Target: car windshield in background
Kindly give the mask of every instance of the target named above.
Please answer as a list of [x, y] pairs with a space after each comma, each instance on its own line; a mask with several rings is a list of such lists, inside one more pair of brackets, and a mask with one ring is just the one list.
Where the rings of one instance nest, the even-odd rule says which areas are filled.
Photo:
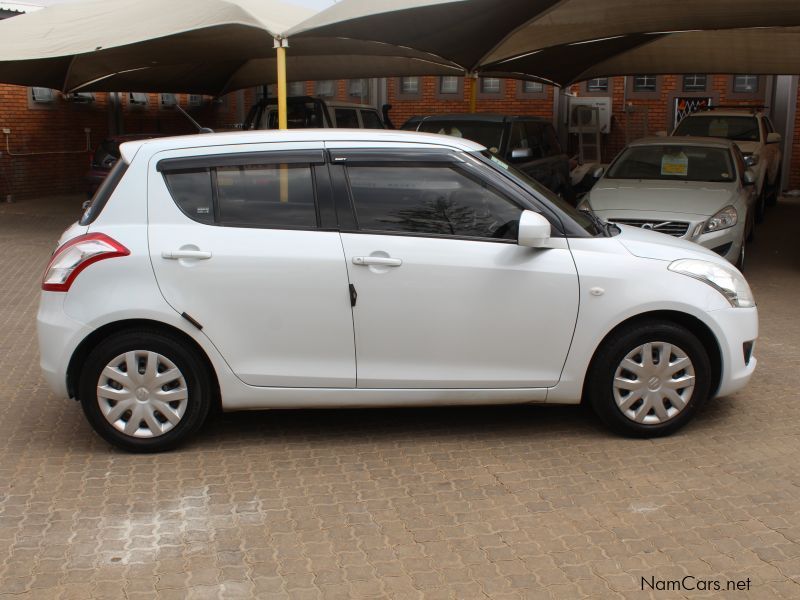
[[112, 140], [105, 140], [99, 145], [94, 154], [92, 161], [93, 164], [99, 167], [110, 168], [116, 163], [120, 156], [119, 142]]
[[682, 121], [674, 132], [674, 136], [711, 137], [723, 138], [735, 141], [759, 141], [759, 126], [758, 121], [755, 117], [747, 116], [708, 116], [698, 117], [687, 117]]
[[629, 179], [706, 182], [731, 182], [735, 180], [735, 172], [728, 149], [711, 147], [670, 145], [630, 146], [612, 165], [606, 177], [608, 179]]
[[474, 121], [445, 121], [425, 120], [420, 125], [418, 131], [452, 136], [467, 139], [478, 143], [486, 147], [493, 153], [497, 153], [501, 147], [504, 127], [502, 122], [494, 122], [490, 123]]

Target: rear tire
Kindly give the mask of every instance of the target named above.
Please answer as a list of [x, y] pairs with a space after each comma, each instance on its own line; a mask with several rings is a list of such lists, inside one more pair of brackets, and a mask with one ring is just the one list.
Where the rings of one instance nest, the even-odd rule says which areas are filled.
[[697, 337], [684, 327], [665, 321], [646, 321], [623, 326], [605, 340], [593, 359], [587, 378], [584, 396], [603, 423], [616, 432], [626, 436], [643, 438], [669, 435], [682, 427], [691, 419], [710, 393], [712, 374], [709, 357], [704, 347]]
[[98, 434], [111, 444], [131, 452], [158, 452], [174, 448], [195, 433], [203, 424], [209, 412], [213, 387], [204, 361], [197, 352], [183, 341], [165, 332], [149, 329], [116, 333], [99, 343], [86, 358], [79, 377], [78, 396], [87, 419]]

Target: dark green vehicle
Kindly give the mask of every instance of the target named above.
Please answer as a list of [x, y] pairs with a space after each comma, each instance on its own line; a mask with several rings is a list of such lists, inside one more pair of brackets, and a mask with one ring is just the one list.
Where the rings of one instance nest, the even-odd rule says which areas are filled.
[[570, 181], [568, 156], [563, 151], [551, 122], [544, 118], [531, 116], [514, 116], [490, 113], [472, 114], [448, 114], [411, 117], [401, 128], [405, 130], [442, 134], [465, 138], [484, 145], [491, 152], [521, 170], [570, 202], [574, 202], [575, 194]]

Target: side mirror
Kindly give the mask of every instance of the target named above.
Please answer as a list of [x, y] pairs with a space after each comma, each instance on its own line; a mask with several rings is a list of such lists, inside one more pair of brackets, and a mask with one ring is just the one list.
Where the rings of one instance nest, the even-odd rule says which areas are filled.
[[744, 163], [748, 168], [756, 166], [759, 162], [759, 156], [754, 154], [751, 154], [744, 156]]
[[525, 247], [538, 248], [544, 247], [551, 235], [551, 226], [548, 220], [540, 214], [529, 210], [524, 210], [520, 216], [518, 231], [518, 244]]
[[773, 144], [780, 143], [782, 140], [782, 135], [776, 132], [771, 132], [773, 133], [768, 133], [766, 143], [769, 144]]
[[748, 186], [752, 186], [756, 184], [756, 176], [752, 170], [748, 169], [744, 173], [743, 180], [744, 178], [744, 184]]
[[532, 158], [533, 154], [533, 150], [530, 148], [516, 148], [511, 150], [511, 159], [515, 160]]
[[593, 173], [593, 178], [597, 180], [601, 178], [603, 176], [605, 171], [604, 167], [598, 167]]

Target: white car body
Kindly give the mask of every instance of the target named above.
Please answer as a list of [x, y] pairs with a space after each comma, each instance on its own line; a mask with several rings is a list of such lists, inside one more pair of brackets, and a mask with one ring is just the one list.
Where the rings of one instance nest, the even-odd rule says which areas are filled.
[[[718, 367], [711, 395], [727, 395], [747, 384], [757, 360], [743, 355], [743, 345], [757, 339], [757, 309], [736, 307], [708, 283], [667, 269], [677, 259], [697, 259], [705, 264], [726, 265], [721, 257], [694, 244], [626, 226], [614, 237], [551, 236], [541, 247], [442, 237], [367, 234], [345, 227], [311, 230], [208, 226], [190, 219], [178, 208], [158, 168], [161, 161], [303, 150], [334, 153], [368, 149], [375, 152], [447, 151], [463, 158], [483, 149], [470, 141], [426, 134], [350, 130], [298, 130], [225, 133], [130, 142], [120, 147], [127, 168], [107, 204], [89, 225], [74, 224], [62, 235], [60, 246], [86, 234], [103, 233], [125, 247], [130, 254], [91, 264], [76, 277], [67, 292], [43, 291], [37, 319], [43, 376], [59, 396], [76, 396], [77, 362], [100, 335], [127, 327], [157, 326], [182, 337], [208, 358], [224, 410], [512, 403], [579, 403], [590, 363], [599, 345], [617, 326], [641, 315], [673, 315], [712, 336]], [[349, 284], [358, 291], [354, 307], [347, 291]], [[344, 168], [333, 157], [329, 168]]]
[[[617, 179], [610, 177], [607, 168], [580, 206], [589, 208], [602, 218], [613, 222], [632, 225], [692, 241], [718, 253], [734, 264], [740, 258], [743, 245], [753, 226], [754, 186], [746, 183], [743, 172], [737, 172], [733, 182], [683, 181], [679, 180]], [[628, 148], [652, 146], [659, 147], [667, 145], [709, 147], [735, 152], [732, 142], [707, 138], [656, 137], [639, 140], [630, 144]], [[704, 231], [708, 220], [726, 207], [734, 207], [739, 217], [735, 226], [713, 231]]]

